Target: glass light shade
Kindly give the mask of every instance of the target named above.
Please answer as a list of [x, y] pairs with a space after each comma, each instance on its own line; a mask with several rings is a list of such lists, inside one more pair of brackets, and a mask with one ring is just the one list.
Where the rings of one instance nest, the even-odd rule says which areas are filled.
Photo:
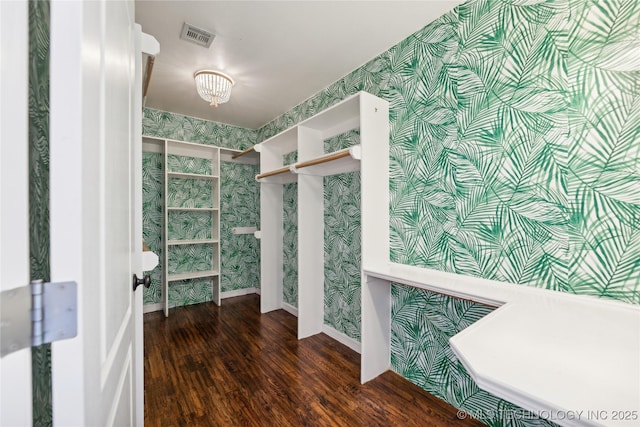
[[198, 93], [201, 98], [210, 103], [211, 106], [215, 107], [220, 104], [228, 102], [230, 98], [231, 89], [235, 83], [230, 76], [218, 71], [208, 70], [200, 70], [195, 73], [194, 76]]

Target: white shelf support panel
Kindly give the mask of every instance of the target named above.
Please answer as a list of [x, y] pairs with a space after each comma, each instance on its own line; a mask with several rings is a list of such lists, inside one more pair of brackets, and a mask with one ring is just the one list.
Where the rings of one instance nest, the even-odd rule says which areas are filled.
[[282, 185], [262, 183], [260, 191], [261, 249], [261, 259], [260, 263], [261, 277], [261, 312], [264, 313], [279, 309], [282, 303], [283, 275], [283, 198], [284, 194]]
[[[362, 157], [361, 166], [361, 178], [362, 192], [361, 197], [362, 269], [372, 266], [386, 265], [389, 260], [389, 120], [380, 120], [380, 116], [389, 117], [388, 103], [368, 94], [363, 94], [360, 116], [361, 125], [360, 132]], [[389, 285], [363, 272], [361, 278], [361, 347], [362, 351], [361, 364], [361, 380], [364, 383], [390, 368], [390, 327], [391, 297]]]
[[361, 383], [364, 384], [384, 372], [390, 369], [391, 311], [391, 288], [388, 281], [362, 273], [362, 297], [361, 354]]
[[361, 156], [361, 184], [362, 188], [361, 203], [362, 267], [385, 265], [389, 260], [390, 245], [389, 220], [389, 119], [389, 103], [368, 93], [361, 93], [360, 122]]
[[[300, 175], [298, 179], [298, 325], [298, 339], [304, 338], [321, 332], [324, 321], [324, 189], [322, 176]], [[303, 162], [323, 156], [324, 142], [322, 134], [319, 130], [311, 129], [300, 126], [298, 137], [298, 159]]]

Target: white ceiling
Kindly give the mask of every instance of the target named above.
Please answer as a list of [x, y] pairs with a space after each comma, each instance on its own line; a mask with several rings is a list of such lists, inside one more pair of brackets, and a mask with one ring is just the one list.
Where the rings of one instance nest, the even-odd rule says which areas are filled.
[[[149, 107], [248, 128], [257, 129], [383, 52], [462, 2], [457, 0], [387, 1], [160, 1], [136, 0], [136, 22], [140, 23], [144, 32], [154, 36], [160, 43], [160, 53], [156, 59], [146, 103]], [[213, 109], [197, 95], [192, 73], [200, 69], [218, 69], [232, 76], [236, 82], [229, 102]], [[217, 34], [209, 49], [179, 39], [184, 21]]]

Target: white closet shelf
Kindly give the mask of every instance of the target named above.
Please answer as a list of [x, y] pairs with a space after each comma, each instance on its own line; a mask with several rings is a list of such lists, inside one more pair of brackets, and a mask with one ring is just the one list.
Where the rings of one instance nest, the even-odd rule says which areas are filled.
[[269, 171], [256, 175], [256, 181], [263, 183], [285, 184], [286, 183], [297, 182], [297, 174], [292, 173], [292, 169], [293, 165], [289, 165], [280, 168]]
[[193, 173], [172, 172], [168, 172], [167, 175], [172, 178], [200, 179], [209, 180], [210, 180], [218, 178], [218, 176], [216, 175], [197, 174]]
[[251, 147], [233, 154], [232, 155], [232, 159], [235, 159], [242, 156], [247, 155], [248, 155], [255, 152], [255, 146], [253, 146]]
[[350, 96], [321, 112], [301, 122], [298, 126], [315, 130], [321, 132], [322, 139], [327, 139], [332, 137], [360, 127], [361, 98], [364, 96], [373, 96], [364, 92], [359, 92]]
[[273, 136], [254, 146], [254, 150], [261, 154], [263, 146], [273, 148], [277, 148], [280, 154], [283, 155], [297, 150], [298, 130], [296, 126], [294, 126]]
[[208, 159], [213, 159], [212, 154], [214, 149], [216, 152], [216, 158], [218, 147], [205, 144], [195, 143], [166, 139], [167, 148], [167, 154], [190, 157], [194, 157]]
[[220, 241], [217, 239], [194, 239], [192, 240], [169, 240], [167, 241], [167, 245], [172, 246], [180, 245], [184, 245], [205, 244], [217, 243]]
[[168, 281], [177, 281], [191, 279], [200, 278], [215, 277], [219, 275], [219, 272], [216, 270], [210, 270], [206, 271], [202, 271], [192, 272], [173, 274], [169, 274], [167, 277]]
[[203, 212], [212, 211], [217, 211], [220, 209], [216, 208], [199, 208], [179, 207], [167, 207], [167, 211], [199, 211]]
[[302, 162], [296, 163], [291, 169], [293, 173], [300, 174], [322, 176], [328, 176], [360, 170], [361, 150], [360, 144], [351, 147], [321, 156], [317, 158]]
[[244, 150], [239, 150], [224, 148], [220, 148], [220, 157], [221, 161], [236, 163], [248, 164], [252, 164], [257, 165], [260, 163], [260, 156], [254, 146]]

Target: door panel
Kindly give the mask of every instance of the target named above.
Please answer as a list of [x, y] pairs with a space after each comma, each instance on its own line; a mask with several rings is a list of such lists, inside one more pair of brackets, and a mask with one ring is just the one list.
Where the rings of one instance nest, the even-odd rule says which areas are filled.
[[134, 105], [141, 93], [136, 64], [137, 49], [132, 2], [103, 0], [87, 2], [52, 1], [51, 8], [51, 270], [53, 280], [77, 280], [79, 285], [78, 311], [79, 335], [76, 339], [52, 344], [52, 384], [54, 425], [136, 425], [136, 389], [134, 360], [135, 350], [134, 320], [136, 313], [135, 296], [132, 290], [132, 274], [138, 270], [138, 260], [141, 255], [141, 244], [134, 218], [135, 185], [132, 160], [141, 143], [136, 140]]

